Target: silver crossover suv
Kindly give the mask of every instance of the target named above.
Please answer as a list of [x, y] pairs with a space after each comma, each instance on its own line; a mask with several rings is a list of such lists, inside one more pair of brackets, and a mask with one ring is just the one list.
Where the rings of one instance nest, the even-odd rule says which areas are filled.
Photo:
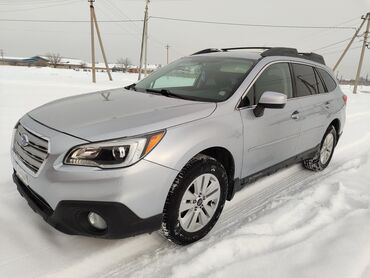
[[13, 177], [19, 191], [31, 208], [57, 229], [65, 233], [106, 238], [121, 238], [160, 229], [163, 235], [177, 244], [189, 244], [204, 237], [212, 228], [220, 216], [226, 200], [231, 200], [236, 192], [255, 179], [297, 162], [302, 162], [305, 168], [315, 171], [326, 169], [344, 127], [346, 99], [321, 55], [310, 53], [298, 53], [295, 48], [244, 48], [207, 49], [176, 61], [160, 69], [141, 81], [124, 88], [70, 97], [46, 104], [26, 114], [16, 125], [11, 149], [14, 172]]

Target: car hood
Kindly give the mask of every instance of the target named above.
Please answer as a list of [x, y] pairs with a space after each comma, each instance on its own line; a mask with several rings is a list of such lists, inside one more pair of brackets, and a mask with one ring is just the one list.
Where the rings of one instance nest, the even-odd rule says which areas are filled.
[[68, 134], [90, 141], [96, 141], [137, 135], [166, 128], [207, 117], [216, 109], [216, 103], [208, 103], [191, 101], [132, 91], [121, 88], [119, 89], [109, 90], [70, 97], [51, 102], [35, 109], [28, 113], [31, 118], [49, 127]]

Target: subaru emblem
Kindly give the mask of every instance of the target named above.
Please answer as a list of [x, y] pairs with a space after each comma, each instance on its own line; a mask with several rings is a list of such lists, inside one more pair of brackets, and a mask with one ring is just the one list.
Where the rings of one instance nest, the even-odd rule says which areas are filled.
[[29, 136], [28, 138], [27, 134], [22, 133], [20, 137], [21, 137], [21, 142], [20, 142], [23, 147], [25, 147], [29, 145]]

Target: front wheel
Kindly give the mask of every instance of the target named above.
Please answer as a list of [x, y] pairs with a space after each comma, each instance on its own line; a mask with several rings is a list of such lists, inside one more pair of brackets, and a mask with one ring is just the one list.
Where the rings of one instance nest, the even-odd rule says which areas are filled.
[[327, 130], [322, 140], [319, 152], [312, 159], [308, 159], [303, 161], [303, 166], [308, 169], [314, 171], [321, 171], [325, 169], [331, 161], [337, 141], [337, 133], [334, 127], [330, 126]]
[[177, 244], [184, 245], [194, 242], [204, 237], [213, 227], [217, 221], [221, 213], [225, 203], [227, 194], [228, 177], [223, 165], [213, 158], [205, 155], [197, 155], [186, 165], [178, 175], [171, 188], [167, 198], [164, 210], [162, 225], [162, 234], [170, 240]]

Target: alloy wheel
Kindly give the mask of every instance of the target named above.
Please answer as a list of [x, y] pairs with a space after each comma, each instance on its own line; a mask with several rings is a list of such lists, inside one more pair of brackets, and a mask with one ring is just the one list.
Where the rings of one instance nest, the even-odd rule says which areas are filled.
[[321, 147], [320, 154], [320, 161], [323, 165], [327, 163], [330, 158], [332, 152], [334, 147], [334, 137], [332, 133], [328, 133], [324, 140], [324, 141]]
[[220, 198], [221, 190], [219, 181], [215, 175], [208, 173], [199, 176], [190, 183], [183, 195], [179, 208], [178, 219], [182, 228], [187, 232], [195, 232], [203, 228], [211, 220], [217, 209]]

